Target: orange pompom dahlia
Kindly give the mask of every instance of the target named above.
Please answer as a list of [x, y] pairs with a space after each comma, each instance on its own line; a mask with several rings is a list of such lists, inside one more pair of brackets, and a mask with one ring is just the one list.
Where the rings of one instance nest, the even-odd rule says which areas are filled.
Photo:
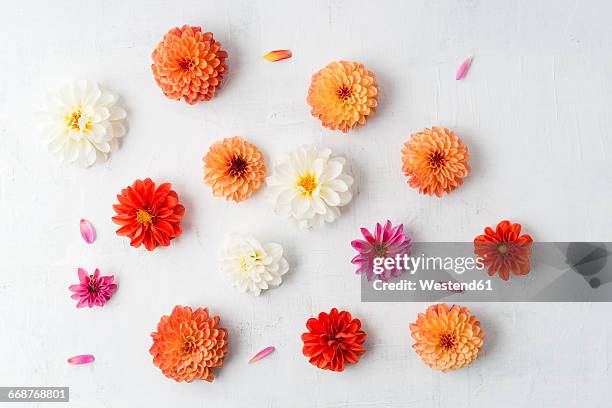
[[313, 116], [319, 118], [324, 126], [333, 130], [340, 130], [345, 133], [359, 124], [365, 125], [367, 117], [375, 112], [378, 93], [375, 74], [365, 69], [363, 64], [353, 62], [341, 61], [331, 63], [318, 72], [314, 74], [308, 91], [307, 102], [312, 108], [311, 112]]
[[306, 324], [308, 332], [302, 334], [301, 338], [303, 342], [303, 355], [309, 358], [309, 362], [321, 369], [342, 372], [347, 364], [357, 364], [360, 356], [367, 352], [363, 345], [367, 335], [361, 328], [361, 323], [359, 319], [353, 319], [349, 311], [339, 311], [334, 307], [329, 314], [324, 312], [319, 313], [318, 318], [309, 318]]
[[248, 199], [253, 194], [263, 185], [266, 171], [263, 155], [256, 146], [237, 136], [213, 143], [209, 151], [203, 159], [204, 163], [204, 181], [213, 188], [213, 196], [222, 197], [238, 202]]
[[420, 193], [430, 195], [442, 196], [444, 192], [449, 193], [462, 184], [463, 180], [470, 172], [468, 149], [457, 135], [449, 129], [434, 127], [431, 129], [427, 128], [420, 132], [413, 133], [402, 149], [402, 170], [409, 179], [408, 184], [414, 188], [418, 188]]
[[199, 379], [210, 382], [214, 380], [213, 368], [220, 368], [227, 353], [228, 336], [226, 330], [219, 327], [219, 316], [210, 317], [207, 308], [199, 308], [192, 312], [192, 308], [177, 305], [173, 310], [170, 316], [163, 315], [157, 326], [157, 332], [150, 333], [154, 343], [150, 349], [154, 364], [161, 369], [164, 375], [178, 382], [184, 381], [189, 382]]
[[482, 258], [485, 267], [489, 276], [497, 274], [505, 281], [509, 280], [511, 273], [518, 276], [527, 275], [530, 271], [530, 257], [532, 250], [532, 244], [533, 240], [531, 236], [527, 234], [521, 235], [521, 224], [516, 223], [514, 224], [507, 220], [498, 223], [494, 231], [491, 227], [486, 227], [483, 235], [477, 236], [474, 240], [474, 250], [475, 254]]
[[454, 305], [449, 309], [448, 304], [438, 304], [428, 307], [425, 314], [419, 313], [416, 323], [410, 324], [411, 335], [416, 342], [412, 347], [416, 350], [417, 354], [422, 358], [423, 362], [432, 368], [446, 372], [461, 368], [474, 362], [481, 350], [484, 341], [485, 333], [480, 327], [480, 322], [469, 312], [468, 308]]
[[221, 44], [213, 39], [213, 34], [209, 32], [203, 33], [201, 27], [185, 25], [181, 28], [175, 27], [168, 32], [152, 53], [153, 64], [151, 66], [155, 80], [167, 97], [177, 100], [183, 99], [190, 104], [194, 104], [200, 101], [212, 99], [220, 86], [227, 69], [225, 62], [227, 55], [226, 51], [221, 50]]
[[138, 248], [144, 243], [146, 249], [150, 251], [159, 246], [169, 246], [171, 240], [177, 237], [181, 234], [180, 222], [185, 211], [184, 205], [179, 204], [179, 196], [171, 187], [171, 183], [163, 183], [158, 186], [149, 178], [142, 180], [136, 180], [132, 185], [122, 189], [121, 194], [117, 195], [119, 203], [112, 206], [117, 215], [112, 217], [112, 221], [121, 227], [116, 231], [116, 235], [129, 237], [131, 246]]

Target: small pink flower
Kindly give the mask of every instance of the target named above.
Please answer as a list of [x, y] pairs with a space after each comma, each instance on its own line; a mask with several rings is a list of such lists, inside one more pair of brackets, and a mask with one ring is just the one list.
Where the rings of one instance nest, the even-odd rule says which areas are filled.
[[397, 277], [402, 273], [403, 269], [398, 269], [394, 266], [389, 269], [385, 268], [381, 274], [374, 274], [374, 258], [394, 258], [398, 255], [402, 256], [410, 252], [411, 244], [411, 239], [404, 234], [403, 228], [403, 224], [394, 227], [388, 219], [384, 226], [379, 223], [377, 223], [373, 234], [364, 227], [361, 228], [361, 232], [365, 240], [353, 240], [350, 245], [360, 253], [354, 257], [351, 262], [357, 266], [356, 274], [366, 274], [368, 280], [379, 279], [386, 281], [393, 277]]
[[77, 308], [80, 308], [86, 305], [90, 308], [94, 306], [103, 306], [112, 296], [117, 291], [117, 286], [114, 282], [114, 276], [100, 276], [100, 271], [96, 268], [93, 275], [88, 275], [87, 271], [82, 268], [78, 268], [78, 275], [80, 283], [70, 286], [69, 290], [75, 293], [71, 295], [71, 299], [78, 299]]

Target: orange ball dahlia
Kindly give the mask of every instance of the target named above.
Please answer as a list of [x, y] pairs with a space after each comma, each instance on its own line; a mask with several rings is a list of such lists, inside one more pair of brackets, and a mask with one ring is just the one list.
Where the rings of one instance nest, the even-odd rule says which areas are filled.
[[204, 159], [204, 181], [212, 187], [213, 195], [237, 202], [244, 201], [261, 188], [264, 182], [266, 171], [263, 155], [256, 146], [237, 136], [213, 143]]
[[366, 334], [361, 328], [361, 323], [359, 319], [353, 319], [349, 311], [339, 311], [335, 307], [328, 313], [320, 312], [317, 318], [308, 319], [306, 326], [309, 331], [301, 335], [304, 356], [309, 357], [309, 362], [321, 369], [342, 372], [345, 367], [345, 363], [357, 364], [360, 356], [367, 351], [362, 345], [366, 339]]
[[137, 180], [131, 185], [122, 190], [117, 197], [119, 204], [114, 204], [113, 208], [117, 214], [111, 220], [120, 227], [115, 233], [120, 236], [126, 236], [130, 238], [130, 246], [139, 247], [144, 243], [146, 249], [150, 251], [159, 246], [169, 246], [171, 240], [177, 237], [181, 234], [180, 222], [185, 210], [184, 206], [180, 204], [178, 195], [171, 187], [171, 183], [163, 183], [158, 186], [149, 178], [142, 180]]
[[157, 326], [157, 332], [150, 333], [154, 343], [150, 349], [154, 364], [161, 369], [164, 375], [178, 382], [184, 381], [189, 382], [200, 379], [210, 382], [214, 380], [213, 368], [220, 368], [227, 353], [228, 338], [226, 329], [219, 328], [219, 316], [210, 317], [207, 308], [199, 308], [194, 311], [189, 307], [176, 305], [170, 316], [163, 315]]
[[220, 86], [227, 69], [225, 62], [227, 55], [226, 51], [221, 50], [221, 44], [213, 39], [213, 34], [209, 32], [203, 33], [201, 27], [185, 25], [181, 28], [175, 27], [168, 32], [152, 53], [153, 64], [151, 66], [155, 80], [167, 97], [177, 100], [183, 99], [189, 104], [194, 104], [200, 101], [212, 99]]
[[431, 129], [427, 128], [420, 132], [413, 133], [402, 149], [402, 170], [409, 179], [408, 184], [414, 188], [418, 188], [420, 193], [430, 195], [442, 196], [444, 192], [449, 193], [462, 184], [463, 180], [470, 172], [468, 149], [458, 136], [450, 129], [434, 127]]
[[417, 354], [422, 358], [423, 362], [432, 368], [446, 372], [461, 368], [474, 362], [481, 350], [484, 341], [485, 333], [480, 327], [480, 322], [469, 312], [468, 308], [454, 305], [449, 309], [448, 304], [438, 304], [428, 307], [425, 314], [419, 313], [416, 323], [410, 324], [411, 335], [416, 342], [412, 347], [416, 350]]
[[521, 224], [516, 223], [514, 224], [507, 220], [498, 223], [494, 231], [491, 227], [486, 227], [483, 235], [477, 236], [474, 240], [474, 250], [475, 254], [482, 258], [485, 267], [489, 276], [497, 274], [505, 281], [509, 280], [511, 273], [518, 276], [527, 275], [530, 271], [530, 257], [532, 250], [532, 244], [533, 240], [531, 236], [527, 234], [521, 235]]
[[353, 62], [341, 61], [331, 63], [313, 75], [308, 92], [307, 102], [312, 108], [311, 112], [313, 116], [319, 118], [324, 126], [333, 130], [340, 130], [345, 133], [358, 125], [365, 125], [367, 117], [375, 112], [378, 93], [375, 74], [365, 69], [363, 64]]

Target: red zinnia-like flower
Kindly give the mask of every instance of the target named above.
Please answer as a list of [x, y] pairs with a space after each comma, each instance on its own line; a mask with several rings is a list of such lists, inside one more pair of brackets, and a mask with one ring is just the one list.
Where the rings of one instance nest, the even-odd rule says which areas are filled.
[[303, 354], [310, 358], [309, 362], [319, 368], [340, 372], [344, 370], [345, 363], [356, 364], [361, 356], [367, 351], [362, 345], [366, 339], [366, 334], [361, 328], [361, 323], [359, 319], [353, 319], [350, 313], [333, 308], [329, 314], [323, 312], [319, 313], [318, 318], [312, 318], [308, 319], [306, 326], [309, 331], [300, 335], [303, 342]]
[[521, 224], [514, 224], [507, 220], [498, 223], [495, 230], [489, 227], [486, 227], [483, 235], [477, 236], [474, 240], [475, 254], [481, 257], [489, 275], [492, 276], [498, 273], [503, 280], [508, 280], [511, 272], [515, 275], [525, 275], [529, 273], [530, 269], [530, 259], [532, 238], [529, 234], [520, 235], [521, 229]]
[[181, 234], [180, 222], [185, 210], [184, 206], [180, 204], [177, 193], [171, 189], [171, 183], [162, 183], [157, 188], [152, 179], [148, 178], [144, 180], [136, 180], [132, 185], [122, 190], [117, 197], [120, 204], [112, 205], [117, 215], [112, 218], [113, 222], [121, 226], [116, 232], [118, 236], [126, 236], [131, 239], [130, 246], [137, 247], [144, 243], [147, 250], [151, 251], [159, 245], [168, 246], [171, 240], [177, 237]]

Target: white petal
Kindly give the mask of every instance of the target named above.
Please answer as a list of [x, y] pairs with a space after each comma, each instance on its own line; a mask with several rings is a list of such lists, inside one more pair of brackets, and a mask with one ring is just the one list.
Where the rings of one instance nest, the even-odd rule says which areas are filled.
[[348, 186], [344, 181], [338, 178], [325, 182], [325, 186], [332, 189], [337, 192], [343, 192], [347, 191], [349, 187]]
[[127, 115], [126, 111], [122, 108], [118, 106], [112, 106], [109, 108], [110, 114], [109, 120], [114, 121], [121, 120], [125, 119]]
[[115, 138], [120, 138], [124, 136], [126, 132], [126, 128], [123, 124], [116, 122], [114, 122], [110, 125], [112, 126], [113, 136]]
[[307, 212], [310, 207], [310, 200], [301, 196], [302, 195], [296, 195], [291, 202], [291, 207], [294, 215], [299, 218], [301, 217]]
[[324, 214], [326, 210], [326, 206], [324, 202], [321, 198], [322, 197], [314, 197], [312, 201], [312, 206], [314, 210], [317, 214]]
[[341, 174], [343, 169], [343, 165], [337, 161], [331, 159], [327, 164], [324, 171], [321, 176], [321, 180], [324, 181], [332, 180], [336, 178]]
[[101, 95], [97, 103], [103, 106], [109, 107], [116, 103], [118, 96], [116, 93], [108, 91], [109, 90], [104, 90]]
[[340, 197], [335, 191], [329, 188], [323, 188], [321, 191], [321, 197], [326, 203], [327, 204], [331, 206], [336, 206], [340, 205], [341, 202]]

